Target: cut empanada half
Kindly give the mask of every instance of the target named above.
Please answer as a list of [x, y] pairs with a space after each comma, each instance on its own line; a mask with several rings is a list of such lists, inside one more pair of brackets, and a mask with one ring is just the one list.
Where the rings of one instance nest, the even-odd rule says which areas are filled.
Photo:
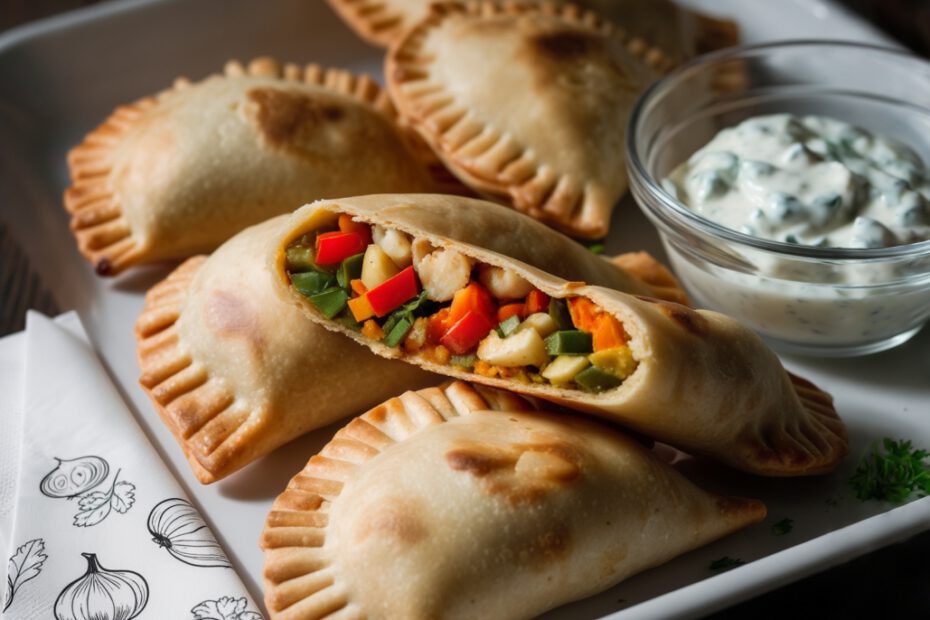
[[[778, 358], [755, 333], [727, 316], [645, 296], [592, 285], [605, 261], [577, 263], [569, 241], [551, 231], [550, 237], [517, 228], [524, 217], [510, 211], [513, 225], [493, 226], [489, 222], [508, 210], [487, 203], [470, 206], [474, 227], [445, 216], [457, 199], [423, 196], [372, 196], [315, 203], [295, 212], [279, 243], [272, 267], [279, 285], [311, 320], [348, 336], [382, 356], [415, 364], [429, 371], [530, 395], [621, 422], [628, 427], [691, 453], [706, 455], [746, 471], [771, 476], [809, 475], [831, 471], [847, 453], [847, 434], [828, 394], [786, 372]], [[547, 248], [562, 260], [546, 261], [532, 256]], [[482, 230], [509, 230], [513, 236], [479, 236]], [[665, 281], [659, 269], [652, 281]], [[614, 288], [630, 290], [623, 282]]]
[[114, 275], [133, 264], [185, 257], [212, 250], [238, 231], [314, 199], [387, 191], [427, 191], [436, 187], [407, 131], [398, 128], [395, 110], [386, 95], [370, 77], [311, 64], [304, 67], [263, 58], [246, 65], [230, 61], [223, 72], [196, 83], [180, 80], [170, 89], [119, 108], [67, 155], [72, 183], [63, 196], [79, 249], [101, 275]]
[[633, 439], [596, 421], [539, 410], [506, 393], [457, 382], [396, 397], [352, 420], [302, 470], [275, 501], [263, 532], [265, 601], [272, 619], [370, 618], [523, 619], [604, 590], [626, 578], [763, 519], [767, 511], [760, 501], [724, 497], [701, 490]]
[[368, 350], [309, 321], [294, 304], [277, 296], [266, 256], [287, 216], [281, 216], [237, 234], [209, 257], [192, 257], [147, 293], [143, 310], [136, 323], [137, 349], [141, 370], [140, 383], [186, 455], [195, 475], [204, 484], [223, 478], [294, 438], [350, 415], [359, 413], [401, 390], [436, 384], [438, 378], [411, 366], [390, 361], [371, 354]]
[[610, 23], [570, 5], [477, 2], [439, 4], [388, 53], [385, 72], [388, 88], [402, 119], [420, 133], [453, 173], [481, 194], [507, 204], [570, 235], [585, 238], [601, 238], [607, 234], [612, 210], [627, 188], [624, 151], [627, 119], [637, 95], [657, 76], [638, 53], [634, 53]]
[[[577, 0], [571, 4], [595, 11], [629, 33], [631, 40], [639, 40], [638, 46], [658, 48], [664, 53], [662, 57], [680, 62], [695, 55], [736, 44], [739, 40], [738, 28], [734, 22], [705, 15], [682, 8], [670, 0]], [[373, 45], [387, 47], [398, 41], [409, 28], [428, 16], [433, 0], [329, 0], [330, 5], [341, 15], [357, 34]], [[556, 0], [552, 4], [565, 5], [568, 1]], [[534, 3], [540, 0], [521, 0], [525, 3]]]

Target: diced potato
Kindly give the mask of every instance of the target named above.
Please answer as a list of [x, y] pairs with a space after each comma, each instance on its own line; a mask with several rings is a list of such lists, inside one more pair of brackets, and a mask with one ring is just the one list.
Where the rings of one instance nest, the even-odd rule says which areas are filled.
[[361, 276], [362, 283], [370, 290], [396, 274], [399, 273], [399, 269], [381, 247], [375, 244], [369, 244], [364, 255]]
[[482, 265], [479, 270], [479, 280], [489, 291], [492, 295], [501, 300], [523, 299], [534, 288], [531, 284], [511, 270], [489, 265]]
[[479, 345], [477, 352], [478, 358], [493, 365], [504, 367], [513, 367], [529, 365], [540, 367], [545, 364], [549, 357], [546, 351], [544, 342], [535, 330], [529, 329], [501, 339], [496, 331], [492, 331]]
[[590, 365], [588, 360], [585, 356], [569, 355], [560, 355], [554, 360], [542, 371], [541, 375], [553, 384], [558, 385], [566, 384], [572, 381], [574, 377]]
[[429, 250], [433, 247], [427, 240], [418, 239], [413, 242], [413, 259], [414, 265], [428, 299], [441, 302], [451, 300], [455, 292], [467, 286], [470, 280], [473, 263], [471, 259], [452, 249], [442, 248]]
[[404, 232], [375, 225], [372, 229], [373, 241], [389, 256], [399, 269], [403, 269], [412, 264], [412, 255], [411, 242], [409, 236]]
[[558, 327], [553, 319], [546, 313], [535, 313], [528, 316], [519, 326], [516, 331], [517, 333], [527, 329], [533, 329], [539, 334], [541, 338], [545, 338], [558, 330]]
[[632, 352], [628, 346], [620, 346], [596, 352], [587, 356], [588, 361], [593, 365], [598, 367], [621, 379], [627, 378], [637, 368], [637, 363], [633, 356]]

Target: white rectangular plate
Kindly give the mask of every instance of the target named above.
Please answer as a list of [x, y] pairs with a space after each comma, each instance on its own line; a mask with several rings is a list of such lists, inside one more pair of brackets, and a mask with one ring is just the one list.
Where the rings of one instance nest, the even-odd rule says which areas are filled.
[[[139, 387], [132, 328], [146, 289], [168, 273], [169, 266], [136, 269], [115, 280], [98, 279], [76, 251], [59, 198], [66, 183], [65, 152], [117, 105], [160, 90], [182, 74], [196, 79], [219, 69], [228, 58], [248, 59], [264, 53], [295, 62], [316, 62], [380, 74], [381, 53], [359, 42], [331, 13], [322, 0], [202, 0], [198, 2], [167, 0], [159, 2], [123, 2], [108, 4], [13, 31], [0, 38], [0, 210], [63, 309], [77, 309], [112, 376], [160, 453], [206, 514], [255, 598], [261, 600], [262, 557], [257, 542], [273, 498], [334, 431], [334, 426], [302, 438], [226, 480], [206, 488], [195, 481], [179, 449]], [[761, 480], [704, 464], [692, 469], [711, 488], [765, 500], [770, 512], [765, 523], [642, 574], [602, 594], [549, 613], [546, 618], [639, 618], [705, 614], [914, 533], [930, 525], [930, 497], [898, 508], [854, 500], [845, 480], [871, 440], [884, 436], [908, 438], [930, 447], [930, 329], [910, 343], [895, 351], [861, 359], [833, 361], [785, 358], [786, 365], [832, 392], [851, 432], [851, 459], [833, 476], [801, 480]], [[697, 2], [689, 3], [737, 18], [747, 41], [805, 37], [830, 37], [889, 43], [878, 32], [830, 3], [813, 0], [724, 0]], [[621, 209], [623, 224], [609, 240], [608, 250], [644, 248], [662, 255], [655, 233], [628, 198]], [[716, 576], [708, 568], [710, 561], [725, 555], [748, 561], [747, 565]], [[788, 516], [796, 526], [789, 535], [774, 537], [769, 526]]]

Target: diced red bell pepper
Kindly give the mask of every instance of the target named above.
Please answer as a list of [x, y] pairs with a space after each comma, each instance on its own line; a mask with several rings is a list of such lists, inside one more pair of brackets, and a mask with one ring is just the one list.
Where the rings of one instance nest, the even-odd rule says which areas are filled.
[[497, 308], [492, 296], [482, 285], [476, 282], [472, 282], [455, 293], [450, 307], [449, 324], [454, 325], [470, 311], [474, 311], [484, 316], [491, 322], [496, 315]]
[[492, 320], [487, 315], [475, 310], [468, 310], [465, 315], [452, 325], [441, 339], [440, 343], [454, 354], [463, 355], [477, 345], [494, 327]]
[[547, 312], [549, 304], [550, 298], [547, 294], [537, 289], [533, 289], [527, 296], [525, 302], [525, 311], [527, 316], [539, 312]]
[[336, 231], [319, 234], [316, 240], [316, 254], [315, 261], [319, 266], [336, 265], [346, 258], [364, 252], [369, 242], [364, 235], [358, 232], [341, 232]]
[[352, 232], [360, 234], [366, 241], [366, 246], [372, 242], [372, 238], [371, 227], [367, 224], [363, 222], [354, 221], [350, 214], [340, 214], [338, 218], [338, 227], [341, 232]]
[[410, 266], [368, 291], [365, 296], [369, 301], [374, 312], [377, 317], [383, 317], [419, 294], [419, 285], [413, 266]]
[[428, 318], [427, 335], [428, 341], [432, 343], [439, 343], [442, 337], [448, 330], [450, 323], [449, 321], [450, 309], [447, 307], [439, 310]]
[[521, 320], [525, 318], [525, 307], [523, 303], [513, 303], [502, 306], [498, 309], [497, 315], [498, 323], [503, 322], [512, 316], [518, 316]]

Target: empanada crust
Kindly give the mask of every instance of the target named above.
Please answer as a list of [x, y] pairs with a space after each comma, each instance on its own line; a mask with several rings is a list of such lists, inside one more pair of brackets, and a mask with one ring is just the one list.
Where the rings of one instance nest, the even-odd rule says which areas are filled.
[[239, 230], [317, 198], [387, 191], [427, 191], [435, 186], [419, 151], [411, 143], [409, 133], [396, 126], [394, 109], [384, 92], [368, 77], [316, 66], [282, 65], [270, 59], [259, 59], [246, 66], [231, 61], [222, 76], [215, 75], [195, 84], [180, 79], [172, 89], [119, 108], [67, 155], [72, 182], [63, 197], [80, 250], [101, 275], [113, 275], [134, 264], [188, 256], [212, 250]]
[[265, 553], [265, 601], [273, 619], [310, 619], [336, 617], [396, 618], [528, 618], [565, 603], [594, 594], [634, 574], [764, 518], [766, 509], [760, 502], [719, 496], [702, 491], [635, 441], [613, 429], [579, 417], [540, 411], [508, 394], [457, 382], [393, 398], [349, 423], [306, 466], [275, 501], [261, 540]]
[[[730, 20], [718, 19], [683, 9], [670, 0], [576, 0], [571, 3], [597, 12], [628, 32], [631, 38], [641, 40], [643, 48], [650, 47], [657, 48], [663, 52], [663, 58], [668, 58], [677, 63], [698, 54], [733, 45], [740, 41], [737, 25]], [[432, 0], [329, 0], [330, 4], [362, 38], [374, 45], [388, 47], [398, 41], [406, 31], [428, 15]], [[556, 4], [569, 4], [568, 0], [544, 0]], [[529, 3], [535, 0], [522, 0]]]
[[[574, 281], [566, 280], [566, 265], [577, 271], [589, 265], [570, 259], [562, 265], [533, 258], [533, 248], [549, 247], [540, 236], [518, 236], [535, 241], [510, 245], [504, 236], [483, 240], [474, 232], [488, 228], [487, 220], [477, 219], [475, 231], [463, 217], [452, 227], [442, 229], [443, 213], [457, 203], [430, 196], [390, 197], [376, 196], [317, 202], [293, 213], [289, 231], [280, 240], [274, 266], [279, 286], [290, 288], [284, 268], [284, 251], [290, 241], [306, 231], [318, 208], [350, 213], [364, 221], [388, 225], [425, 238], [438, 247], [450, 247], [481, 262], [507, 268], [556, 299], [584, 295], [621, 320], [638, 367], [618, 388], [597, 394], [476, 374], [452, 365], [438, 364], [423, 354], [408, 355], [327, 320], [308, 301], [292, 289], [287, 292], [311, 319], [330, 329], [345, 334], [385, 357], [402, 359], [430, 371], [544, 399], [622, 423], [630, 428], [691, 453], [706, 455], [743, 470], [768, 476], [790, 476], [826, 473], [834, 469], [848, 453], [848, 435], [828, 393], [786, 372], [778, 358], [755, 332], [724, 315], [654, 298], [616, 284], [614, 290], [592, 285], [596, 278], [574, 275]], [[635, 265], [654, 282], [665, 282], [664, 275], [639, 258], [623, 261]], [[494, 208], [483, 208], [486, 218], [497, 217]], [[568, 246], [556, 253], [567, 258]]]
[[406, 34], [387, 56], [385, 73], [389, 90], [403, 120], [417, 130], [452, 171], [473, 188], [575, 237], [598, 238], [606, 235], [613, 206], [627, 188], [624, 150], [627, 117], [637, 96], [657, 75], [614, 33], [611, 24], [572, 6], [482, 2], [478, 3], [434, 5], [431, 15]]
[[292, 439], [364, 409], [401, 390], [434, 384], [438, 378], [411, 366], [387, 361], [339, 335], [328, 331], [308, 320], [293, 303], [276, 295], [265, 258], [287, 216], [281, 216], [239, 233], [209, 257], [192, 257], [148, 292], [144, 309], [136, 323], [137, 349], [141, 370], [140, 383], [183, 450], [197, 478], [205, 484], [219, 480]]

